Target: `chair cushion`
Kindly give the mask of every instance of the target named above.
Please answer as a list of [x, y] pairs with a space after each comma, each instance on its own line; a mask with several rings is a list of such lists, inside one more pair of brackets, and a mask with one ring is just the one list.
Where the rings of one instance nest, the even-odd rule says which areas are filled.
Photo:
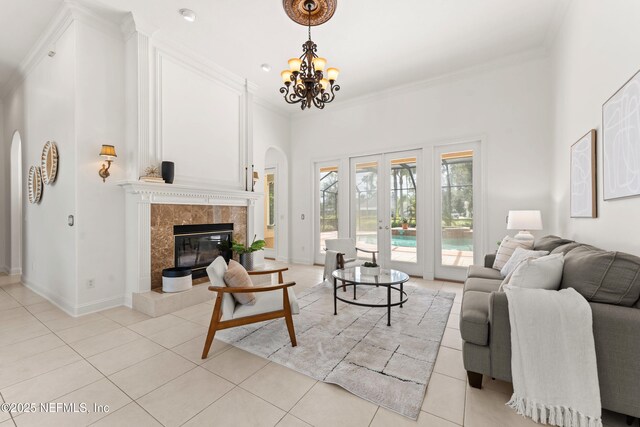
[[[224, 281], [227, 286], [232, 288], [245, 287], [253, 287], [251, 280], [245, 268], [240, 264], [234, 260], [230, 260], [227, 271], [224, 274]], [[255, 303], [256, 297], [255, 293], [232, 293], [233, 297], [239, 304], [246, 305], [252, 305]]]
[[553, 235], [549, 235], [535, 240], [534, 246], [534, 250], [541, 250], [545, 251], [550, 252], [556, 249], [557, 247], [571, 243], [574, 243], [574, 241], [566, 239]]
[[506, 263], [514, 252], [516, 248], [521, 247], [521, 248], [531, 250], [533, 247], [533, 240], [520, 240], [509, 236], [505, 236], [500, 245], [496, 254], [495, 260], [493, 266], [494, 269], [501, 270]]
[[464, 287], [464, 291], [465, 295], [468, 291], [472, 291], [490, 293], [499, 290], [502, 280], [501, 279], [495, 280], [496, 279], [473, 278], [468, 278], [465, 283]]
[[[237, 305], [232, 318], [234, 319], [281, 310], [283, 309], [283, 294], [282, 290], [276, 290], [274, 291], [260, 292], [256, 293], [255, 302], [253, 305]], [[293, 289], [287, 287], [292, 314], [299, 314], [299, 305]]]
[[[226, 287], [224, 280], [224, 274], [227, 270], [227, 265], [225, 260], [222, 256], [218, 256], [206, 269], [206, 271], [212, 286], [222, 287]], [[222, 316], [221, 320], [227, 320], [231, 319], [236, 305], [234, 298], [230, 294], [226, 293], [223, 295], [222, 308]]]
[[469, 291], [464, 294], [461, 311], [460, 320], [460, 330], [462, 338], [464, 341], [479, 345], [487, 345], [489, 340], [489, 299], [491, 294], [484, 292]]
[[502, 278], [500, 271], [492, 268], [488, 268], [480, 265], [472, 265], [468, 267], [467, 277], [484, 278], [486, 279], [501, 280]]
[[620, 305], [630, 307], [634, 305], [640, 296], [640, 257], [620, 252], [610, 252], [585, 245], [572, 250], [565, 255], [564, 269], [561, 288], [573, 288], [585, 297], [588, 301]]

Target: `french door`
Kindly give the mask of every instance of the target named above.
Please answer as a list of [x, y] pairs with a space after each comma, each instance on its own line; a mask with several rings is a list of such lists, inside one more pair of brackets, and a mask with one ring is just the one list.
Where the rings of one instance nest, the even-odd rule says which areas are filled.
[[[420, 226], [423, 218], [420, 193], [422, 186], [421, 151], [415, 150], [350, 158], [350, 222], [351, 236], [355, 237], [357, 247], [372, 250], [378, 250], [378, 262], [382, 267], [398, 269], [412, 275], [422, 276], [424, 267], [421, 261], [422, 251], [422, 235]], [[360, 253], [360, 257], [365, 260], [370, 260], [370, 254]]]
[[270, 167], [265, 169], [264, 176], [264, 238], [265, 242], [264, 253], [265, 258], [270, 258], [275, 259], [277, 251], [277, 223], [276, 219], [277, 217], [276, 172], [275, 168]]

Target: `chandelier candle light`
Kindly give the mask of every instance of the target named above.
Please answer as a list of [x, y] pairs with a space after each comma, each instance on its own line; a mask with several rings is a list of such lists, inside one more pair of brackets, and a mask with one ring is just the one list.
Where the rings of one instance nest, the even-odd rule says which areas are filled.
[[333, 102], [336, 92], [340, 90], [340, 86], [335, 84], [340, 70], [336, 68], [327, 68], [325, 76], [326, 59], [317, 55], [317, 44], [311, 40], [311, 26], [315, 15], [315, 26], [325, 22], [332, 16], [335, 9], [335, 0], [284, 0], [284, 7], [290, 17], [296, 22], [300, 23], [302, 8], [307, 15], [307, 20], [309, 39], [303, 46], [303, 54], [298, 58], [293, 58], [288, 61], [289, 69], [281, 72], [281, 76], [285, 86], [280, 88], [280, 92], [287, 103], [292, 104], [300, 103], [302, 110], [309, 108], [313, 105], [319, 109], [323, 109], [326, 103]]

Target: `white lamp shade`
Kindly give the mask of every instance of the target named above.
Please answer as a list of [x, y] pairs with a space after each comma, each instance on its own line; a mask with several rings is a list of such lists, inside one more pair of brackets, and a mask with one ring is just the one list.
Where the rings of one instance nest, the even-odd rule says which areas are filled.
[[507, 226], [507, 230], [542, 230], [543, 228], [541, 214], [540, 210], [514, 210], [509, 212]]

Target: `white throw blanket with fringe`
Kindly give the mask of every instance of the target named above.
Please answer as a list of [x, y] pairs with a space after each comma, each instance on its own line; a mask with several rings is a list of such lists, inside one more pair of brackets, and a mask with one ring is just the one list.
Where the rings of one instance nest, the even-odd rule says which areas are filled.
[[585, 299], [572, 288], [554, 291], [513, 287], [506, 285], [505, 290], [508, 301], [512, 350], [511, 364], [514, 393], [507, 404], [521, 415], [531, 418], [534, 422], [565, 427], [602, 427], [601, 406], [592, 323], [591, 308]]

